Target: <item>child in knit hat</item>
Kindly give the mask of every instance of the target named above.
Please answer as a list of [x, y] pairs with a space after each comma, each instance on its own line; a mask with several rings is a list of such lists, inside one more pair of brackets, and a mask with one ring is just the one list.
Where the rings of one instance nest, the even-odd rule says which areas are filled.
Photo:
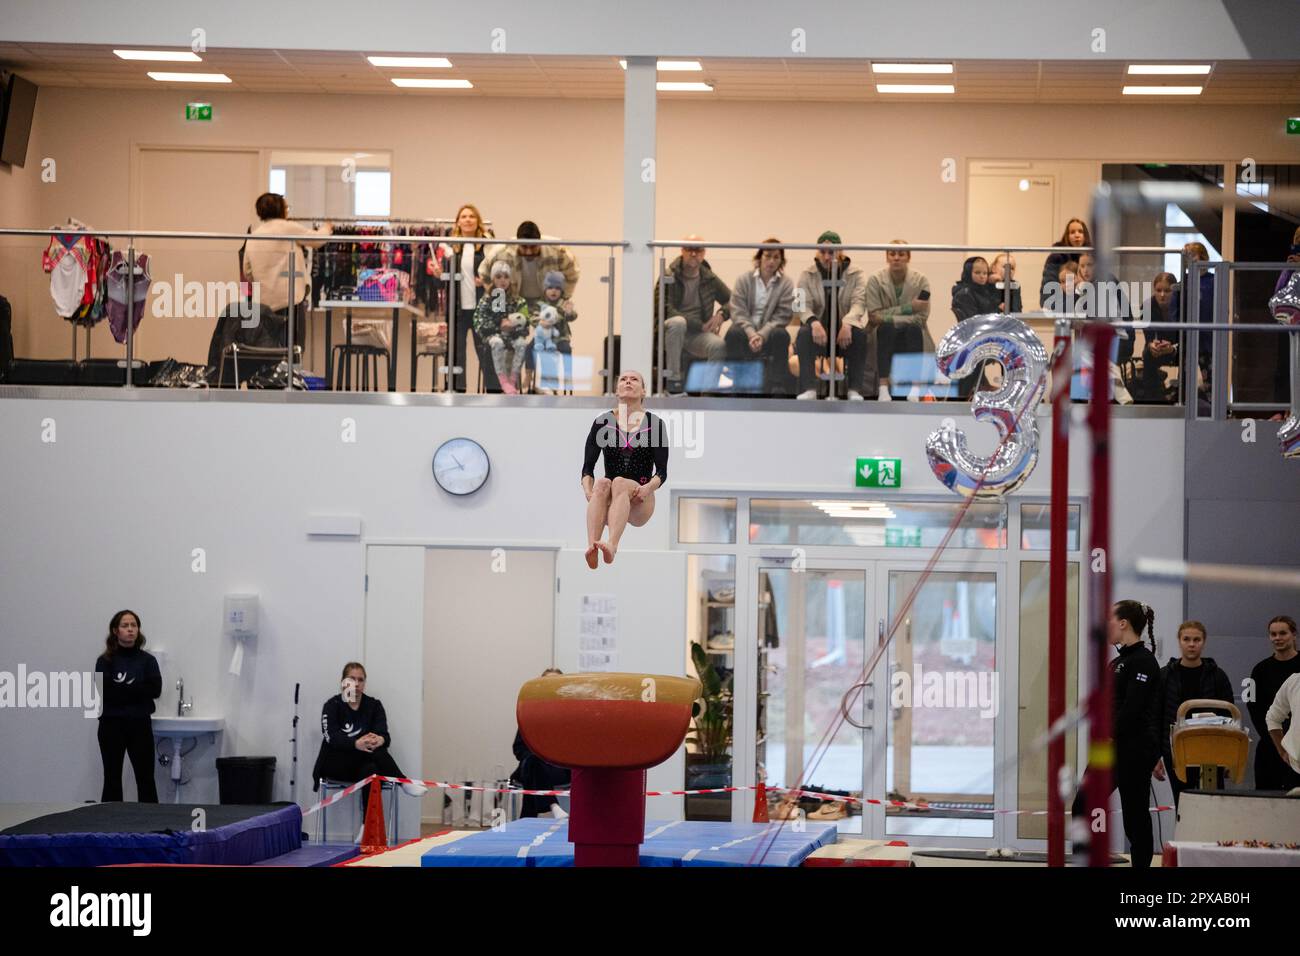
[[572, 380], [572, 360], [569, 323], [576, 319], [576, 313], [570, 301], [564, 298], [565, 280], [561, 272], [553, 270], [546, 273], [543, 282], [543, 300], [539, 303], [541, 320], [534, 335], [534, 362], [538, 370], [541, 392], [549, 394], [560, 387], [559, 362], [563, 358], [566, 382]]
[[492, 286], [478, 303], [473, 318], [474, 329], [491, 350], [494, 365], [504, 393], [518, 395], [518, 375], [527, 346], [530, 329], [528, 304], [522, 297], [510, 295], [511, 269], [507, 262], [497, 261], [491, 269]]

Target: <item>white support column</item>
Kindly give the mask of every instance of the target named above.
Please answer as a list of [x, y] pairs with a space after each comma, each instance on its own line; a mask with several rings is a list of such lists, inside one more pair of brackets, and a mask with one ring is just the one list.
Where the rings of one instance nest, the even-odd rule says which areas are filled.
[[624, 116], [623, 237], [631, 243], [623, 252], [621, 277], [621, 369], [637, 369], [644, 375], [648, 386], [652, 387], [652, 333], [653, 329], [652, 298], [656, 257], [644, 242], [654, 238], [656, 187], [656, 60], [651, 57], [628, 57], [625, 83]]

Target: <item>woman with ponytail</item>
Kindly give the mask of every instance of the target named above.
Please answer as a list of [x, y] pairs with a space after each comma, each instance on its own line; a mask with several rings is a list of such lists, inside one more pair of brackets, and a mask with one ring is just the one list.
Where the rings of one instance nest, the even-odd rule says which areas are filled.
[[[1114, 605], [1108, 624], [1108, 640], [1118, 648], [1118, 655], [1111, 663], [1113, 675], [1112, 702], [1112, 738], [1114, 742], [1114, 782], [1120, 793], [1124, 832], [1130, 844], [1132, 867], [1137, 868], [1150, 867], [1154, 846], [1149, 807], [1150, 780], [1154, 772], [1158, 779], [1164, 779], [1158, 728], [1160, 723], [1159, 666], [1155, 655], [1154, 614], [1152, 609], [1135, 600], [1121, 600]], [[1086, 785], [1080, 787], [1072, 812], [1075, 817], [1083, 816]], [[1150, 647], [1141, 640], [1145, 632]]]

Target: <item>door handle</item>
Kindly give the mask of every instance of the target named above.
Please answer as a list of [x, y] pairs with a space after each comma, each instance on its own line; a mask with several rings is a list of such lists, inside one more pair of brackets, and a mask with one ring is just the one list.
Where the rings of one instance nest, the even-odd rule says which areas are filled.
[[[848, 710], [849, 697], [856, 691], [865, 692], [873, 688], [873, 682], [868, 680], [857, 682], [849, 687], [842, 697], [840, 704], [841, 714], [845, 721], [857, 729], [865, 731], [874, 729], [872, 724], [860, 724], [851, 717]], [[869, 692], [867, 698], [867, 710], [873, 710], [874, 706]]]

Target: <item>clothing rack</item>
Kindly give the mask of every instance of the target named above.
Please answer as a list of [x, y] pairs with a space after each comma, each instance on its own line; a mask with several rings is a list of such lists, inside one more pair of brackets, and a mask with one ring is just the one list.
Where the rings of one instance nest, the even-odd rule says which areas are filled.
[[[89, 361], [91, 357], [91, 329], [103, 316], [99, 317], [90, 321], [80, 320], [74, 318], [64, 318], [71, 323], [71, 355], [73, 364], [78, 362], [78, 351], [77, 334], [79, 328], [84, 328], [85, 340], [85, 351], [84, 360]], [[64, 223], [55, 225], [49, 228], [73, 233], [86, 233], [90, 238], [102, 243], [106, 250], [110, 248], [106, 240], [97, 239], [94, 228], [70, 214]], [[101, 276], [98, 281], [103, 281]]]
[[[414, 225], [455, 225], [456, 220], [451, 218], [414, 218], [375, 216], [332, 217], [328, 216], [317, 216], [315, 217], [289, 217], [288, 221], [318, 224], [325, 222], [395, 224]], [[482, 225], [488, 229], [492, 226], [492, 220], [483, 220]]]

